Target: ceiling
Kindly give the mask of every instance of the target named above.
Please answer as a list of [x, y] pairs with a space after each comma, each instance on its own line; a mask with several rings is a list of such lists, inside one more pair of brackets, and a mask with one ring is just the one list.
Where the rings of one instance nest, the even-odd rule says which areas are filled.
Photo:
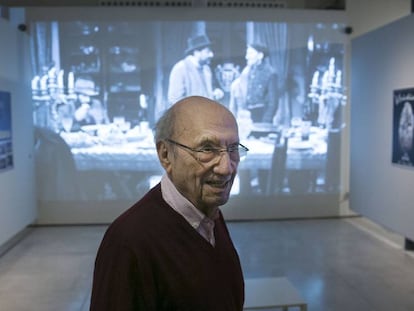
[[345, 0], [35, 0], [0, 0], [0, 6], [9, 7], [57, 6], [132, 6], [155, 7], [166, 7], [170, 6], [185, 7], [247, 7], [277, 8], [300, 9], [342, 10], [345, 10]]

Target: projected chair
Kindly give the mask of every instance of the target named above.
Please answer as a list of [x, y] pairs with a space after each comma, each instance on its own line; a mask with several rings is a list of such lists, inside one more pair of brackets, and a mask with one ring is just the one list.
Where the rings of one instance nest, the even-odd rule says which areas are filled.
[[271, 168], [269, 172], [267, 183], [267, 187], [266, 194], [268, 195], [272, 195], [279, 192], [283, 192], [284, 183], [286, 172], [286, 165], [287, 153], [288, 139], [287, 137], [283, 137], [281, 132], [277, 132], [277, 138], [275, 141], [274, 149], [272, 157]]
[[78, 186], [76, 166], [69, 147], [60, 135], [46, 128], [35, 127], [35, 149], [36, 171], [38, 182], [39, 199], [54, 200], [68, 200], [79, 199], [80, 193]]

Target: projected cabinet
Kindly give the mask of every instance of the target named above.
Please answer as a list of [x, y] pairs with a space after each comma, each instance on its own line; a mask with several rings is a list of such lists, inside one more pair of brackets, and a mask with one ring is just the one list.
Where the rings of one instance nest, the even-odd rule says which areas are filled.
[[140, 52], [138, 46], [139, 39], [127, 24], [118, 23], [114, 25], [108, 24], [102, 25], [98, 23], [78, 23], [61, 24], [61, 31], [69, 39], [61, 42], [62, 65], [65, 72], [73, 72], [76, 79], [80, 77], [87, 77], [95, 82], [95, 88], [108, 111], [109, 118], [112, 120], [114, 116], [123, 116], [127, 119], [138, 122], [143, 114], [140, 107], [141, 81]]
[[102, 85], [102, 73], [103, 69], [102, 62], [102, 48], [100, 42], [101, 30], [98, 24], [75, 22], [77, 23], [62, 23], [59, 28], [61, 33], [60, 37], [65, 37], [68, 39], [60, 41], [61, 63], [62, 69], [64, 69], [66, 74], [73, 71], [75, 79], [86, 78], [95, 82], [94, 90], [101, 92], [103, 88]]
[[108, 114], [114, 116], [119, 115], [124, 116], [132, 121], [138, 120], [140, 116], [140, 111], [139, 98], [141, 91], [139, 57], [139, 48], [130, 45], [129, 41], [136, 42], [137, 40], [129, 35], [119, 36], [114, 33], [114, 40], [108, 50], [106, 55], [107, 59], [107, 74]]

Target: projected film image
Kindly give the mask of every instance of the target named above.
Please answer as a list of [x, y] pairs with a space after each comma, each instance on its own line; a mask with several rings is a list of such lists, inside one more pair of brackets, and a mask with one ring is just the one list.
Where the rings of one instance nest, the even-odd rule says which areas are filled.
[[153, 139], [153, 127], [160, 115], [177, 100], [189, 95], [202, 95], [216, 100], [231, 110], [239, 122], [241, 143], [249, 148], [248, 156], [241, 161], [232, 194], [240, 197], [336, 193], [340, 190], [339, 172], [341, 131], [344, 126], [342, 115], [346, 100], [344, 85], [344, 35], [340, 30], [343, 25], [320, 23], [311, 24], [264, 22], [164, 21], [66, 21], [62, 22], [35, 22], [31, 27], [32, 62], [34, 75], [31, 82], [36, 141], [35, 146], [39, 199], [45, 201], [78, 200], [136, 200], [160, 180], [163, 172], [158, 160]]

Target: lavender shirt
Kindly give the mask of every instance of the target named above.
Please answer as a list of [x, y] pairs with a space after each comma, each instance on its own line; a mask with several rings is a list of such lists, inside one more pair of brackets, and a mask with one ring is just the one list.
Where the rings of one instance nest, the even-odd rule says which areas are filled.
[[215, 220], [218, 216], [218, 209], [217, 207], [213, 213], [211, 219], [205, 215], [200, 211], [188, 200], [179, 192], [166, 174], [161, 178], [161, 190], [163, 198], [174, 210], [184, 217], [189, 224], [202, 236], [212, 245], [215, 246], [214, 228], [215, 224]]

